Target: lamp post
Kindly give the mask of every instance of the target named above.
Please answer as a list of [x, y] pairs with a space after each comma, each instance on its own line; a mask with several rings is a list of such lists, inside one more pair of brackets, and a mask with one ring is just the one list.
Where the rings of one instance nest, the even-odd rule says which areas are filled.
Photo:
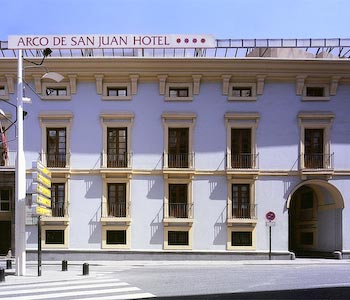
[[24, 276], [26, 273], [26, 243], [25, 220], [25, 209], [26, 187], [26, 172], [24, 151], [23, 144], [24, 139], [23, 128], [23, 55], [22, 50], [18, 50], [18, 69], [17, 92], [17, 152], [16, 167], [15, 171], [16, 175], [15, 202], [15, 244], [16, 276]]

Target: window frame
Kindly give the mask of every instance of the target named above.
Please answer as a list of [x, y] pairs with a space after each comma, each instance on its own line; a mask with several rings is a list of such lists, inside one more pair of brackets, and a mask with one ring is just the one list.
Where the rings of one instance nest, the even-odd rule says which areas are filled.
[[[192, 226], [166, 226], [168, 227], [164, 227], [164, 240], [163, 249], [166, 250], [192, 250], [193, 230]], [[168, 241], [168, 237], [169, 231], [187, 231], [188, 233], [188, 245], [169, 245]]]
[[[329, 84], [325, 84], [307, 83], [309, 84], [304, 84], [303, 89], [301, 101], [329, 101], [330, 99], [330, 88]], [[307, 89], [310, 88], [323, 88], [323, 96], [308, 96], [307, 93]]]
[[[102, 100], [117, 100], [121, 101], [128, 100], [132, 100], [132, 96], [131, 83], [129, 82], [114, 82], [112, 83], [103, 83], [102, 96]], [[111, 89], [119, 89], [117, 88], [126, 89], [126, 96], [109, 96], [108, 94], [108, 90]]]
[[102, 129], [102, 147], [101, 168], [111, 169], [107, 165], [108, 159], [108, 128], [127, 128], [127, 155], [129, 159], [127, 161], [128, 165], [124, 168], [112, 168], [118, 172], [118, 170], [122, 172], [126, 169], [130, 169], [132, 166], [132, 162], [131, 158], [132, 154], [132, 130], [134, 119], [134, 113], [126, 113], [111, 112], [107, 113], [101, 113], [100, 118]]
[[41, 146], [41, 162], [46, 166], [47, 158], [47, 128], [66, 128], [66, 162], [65, 169], [70, 168], [70, 146], [71, 128], [73, 116], [72, 112], [43, 112], [39, 113], [39, 117], [41, 129], [41, 141], [42, 139]]
[[[41, 228], [41, 238], [42, 248], [45, 249], [68, 249], [69, 247], [69, 226], [67, 225], [54, 225], [46, 224], [44, 223]], [[46, 231], [48, 231], [49, 230], [62, 230], [64, 235], [64, 243], [62, 244], [50, 244], [52, 243], [47, 244], [46, 241]]]
[[[131, 231], [130, 226], [124, 225], [119, 225], [121, 224], [115, 225], [116, 224], [112, 225], [108, 225], [102, 226], [102, 240], [101, 245], [102, 249], [116, 249], [114, 250], [121, 249], [130, 249], [131, 237]], [[107, 231], [125, 231], [126, 233], [126, 244], [108, 244], [107, 241]]]
[[[42, 95], [41, 99], [46, 100], [71, 100], [71, 89], [70, 84], [65, 82], [55, 83], [47, 82], [43, 82], [42, 85]], [[65, 89], [66, 91], [66, 95], [47, 95], [47, 89], [51, 89], [50, 88], [55, 90], [60, 89]]]
[[193, 150], [194, 140], [194, 130], [196, 118], [196, 113], [162, 113], [163, 129], [163, 139], [164, 137], [163, 146], [164, 150], [163, 151], [163, 169], [168, 169], [169, 167], [168, 161], [169, 147], [169, 128], [189, 128], [188, 135], [188, 156], [189, 154], [188, 167], [186, 168], [170, 168], [175, 169], [180, 171], [186, 169], [194, 169], [194, 154]]
[[[257, 84], [252, 82], [246, 82], [248, 83], [240, 82], [233, 82], [229, 84], [229, 89], [227, 101], [256, 101], [257, 99]], [[251, 92], [251, 95], [249, 96], [238, 96], [234, 95], [233, 90], [235, 87], [240, 88], [250, 88]]]
[[[300, 129], [299, 157], [299, 169], [303, 171], [304, 170], [311, 170], [306, 168], [304, 159], [305, 151], [305, 129], [323, 129], [323, 139], [324, 147], [323, 145], [324, 156], [329, 155], [331, 158], [331, 138], [330, 140], [332, 126], [335, 115], [331, 112], [319, 112], [314, 111], [310, 112], [300, 112], [298, 115], [298, 122]], [[332, 162], [329, 160], [328, 165], [326, 159], [323, 164], [323, 168], [318, 170], [332, 169]]]
[[[12, 188], [5, 186], [0, 186], [0, 214], [4, 214], [11, 213], [12, 209]], [[1, 192], [5, 190], [8, 191], [8, 201], [3, 201], [3, 199], [1, 197]], [[7, 210], [3, 210], [1, 209], [2, 205], [4, 202], [9, 204], [8, 205], [9, 209]]]
[[[243, 226], [233, 226], [228, 228], [227, 231], [227, 244], [226, 249], [228, 250], [239, 251], [243, 251], [256, 250], [256, 226], [252, 226], [247, 225]], [[252, 240], [252, 245], [250, 246], [236, 246], [232, 245], [232, 233], [234, 233], [235, 232], [251, 232]]]
[[[226, 170], [230, 172], [250, 172], [254, 170], [258, 169], [258, 165], [257, 156], [258, 156], [256, 139], [256, 133], [260, 116], [259, 117], [259, 113], [249, 113], [245, 112], [239, 113], [233, 113], [229, 112], [225, 114], [226, 132], [226, 157], [229, 159], [226, 159]], [[251, 155], [253, 159], [251, 168], [232, 168], [231, 160], [232, 146], [232, 129], [251, 129]]]
[[[175, 83], [167, 82], [165, 85], [165, 101], [180, 101], [178, 102], [185, 101], [192, 101], [194, 96], [193, 91], [193, 83]], [[178, 96], [171, 96], [170, 93], [171, 90], [180, 90], [182, 89], [187, 89], [188, 91], [188, 93], [187, 97]]]

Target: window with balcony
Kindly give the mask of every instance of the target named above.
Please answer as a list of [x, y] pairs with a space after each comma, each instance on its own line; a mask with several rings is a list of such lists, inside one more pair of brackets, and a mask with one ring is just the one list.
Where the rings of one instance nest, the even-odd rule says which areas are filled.
[[189, 128], [169, 128], [168, 137], [168, 168], [188, 168], [189, 166], [190, 153], [189, 152]]
[[52, 183], [51, 188], [51, 201], [52, 217], [65, 217], [66, 215], [66, 211], [65, 190], [65, 183]]
[[47, 128], [47, 149], [46, 153], [47, 159], [46, 166], [54, 168], [66, 168], [67, 150], [66, 128]]
[[231, 167], [234, 168], [244, 169], [248, 169], [253, 167], [254, 158], [252, 155], [252, 149], [251, 128], [231, 128]]
[[250, 219], [252, 216], [252, 205], [250, 199], [250, 185], [248, 184], [233, 184], [232, 187], [232, 216], [233, 218], [244, 219]]
[[68, 168], [70, 161], [70, 141], [71, 125], [73, 114], [69, 112], [61, 112], [57, 113], [53, 111], [51, 112], [44, 112], [39, 114], [39, 118], [42, 131], [42, 147], [40, 155], [41, 157], [41, 162], [45, 165], [50, 168]]
[[129, 159], [127, 137], [127, 128], [107, 128], [107, 167], [112, 168], [124, 168], [128, 167], [129, 163]]
[[168, 204], [169, 218], [188, 218], [189, 216], [189, 206], [187, 197], [188, 193], [188, 188], [187, 184], [169, 184], [169, 202]]
[[228, 172], [250, 172], [258, 170], [258, 155], [256, 147], [256, 133], [259, 117], [258, 113], [253, 113], [244, 112], [240, 113], [226, 113], [225, 115], [227, 135], [227, 155], [226, 168]]
[[134, 117], [134, 113], [117, 113], [109, 112], [100, 114], [103, 133], [103, 145], [101, 161], [101, 166], [104, 168], [115, 168], [114, 172], [126, 172], [125, 168], [131, 168], [132, 162], [131, 142], [133, 121]]
[[192, 150], [193, 144], [193, 134], [196, 116], [195, 114], [191, 113], [163, 113], [162, 115], [164, 132], [164, 143], [163, 166], [165, 168], [175, 168], [179, 169], [194, 168], [194, 154]]
[[107, 205], [108, 217], [126, 217], [127, 215], [126, 207], [127, 203], [126, 198], [126, 183], [108, 183], [108, 194]]
[[303, 174], [314, 172], [328, 174], [332, 172], [333, 164], [333, 154], [330, 150], [330, 132], [334, 117], [334, 114], [330, 112], [302, 112], [298, 114], [300, 130], [300, 168]]

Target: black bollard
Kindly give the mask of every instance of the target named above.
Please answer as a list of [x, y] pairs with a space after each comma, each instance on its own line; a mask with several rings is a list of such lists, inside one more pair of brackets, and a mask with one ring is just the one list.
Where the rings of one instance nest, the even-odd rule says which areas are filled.
[[1, 267], [0, 270], [0, 282], [4, 282], [5, 280], [5, 269]]
[[63, 260], [62, 263], [62, 271], [67, 271], [68, 269], [68, 264], [66, 260]]
[[10, 259], [6, 260], [6, 269], [12, 269], [12, 261], [13, 260]]
[[83, 275], [89, 275], [89, 264], [88, 263], [84, 263], [83, 266]]

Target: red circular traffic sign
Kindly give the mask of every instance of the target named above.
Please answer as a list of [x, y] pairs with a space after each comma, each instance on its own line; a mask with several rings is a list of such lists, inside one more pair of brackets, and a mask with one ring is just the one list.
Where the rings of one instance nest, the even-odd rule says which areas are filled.
[[266, 213], [266, 219], [269, 221], [273, 221], [274, 220], [276, 216], [274, 212], [270, 211]]

